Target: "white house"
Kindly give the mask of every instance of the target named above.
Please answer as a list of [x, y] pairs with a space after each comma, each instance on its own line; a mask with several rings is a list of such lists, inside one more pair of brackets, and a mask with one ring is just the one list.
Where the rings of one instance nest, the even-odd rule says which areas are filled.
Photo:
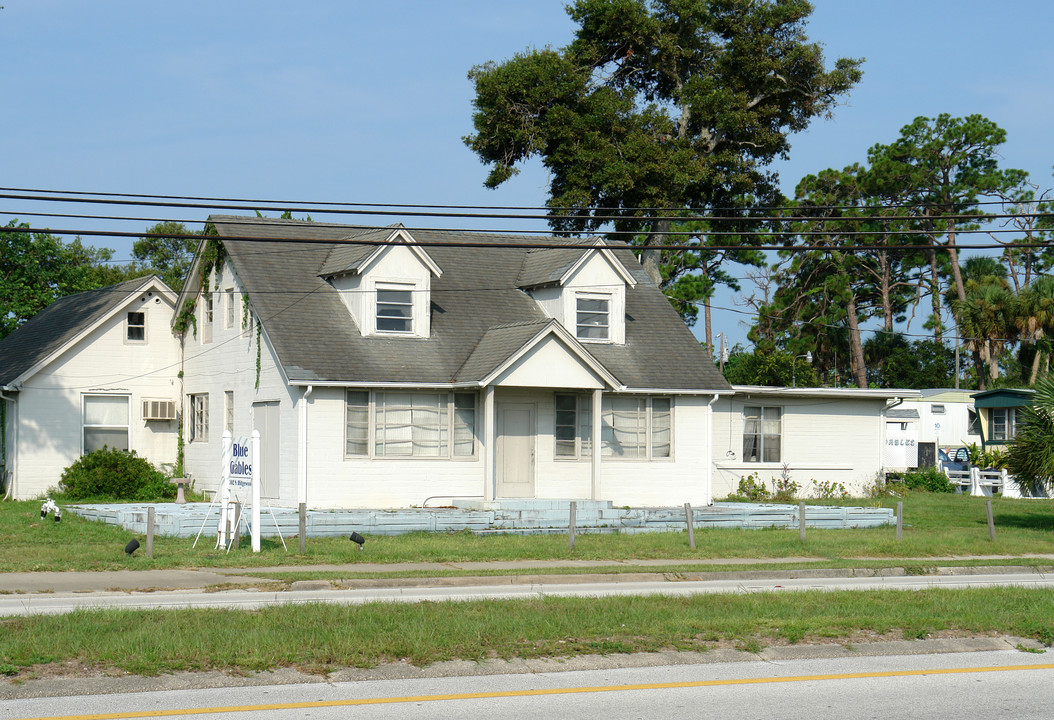
[[263, 439], [263, 498], [276, 506], [305, 502], [315, 507], [403, 507], [454, 498], [600, 499], [628, 505], [711, 502], [713, 404], [732, 390], [630, 251], [604, 248], [596, 241], [499, 236], [224, 216], [210, 218], [215, 232], [199, 254], [177, 305], [195, 313], [184, 338], [185, 467], [200, 489], [216, 489], [224, 428], [241, 437], [258, 429]]
[[904, 400], [903, 409], [915, 409], [919, 414], [918, 433], [918, 442], [923, 443], [933, 443], [940, 448], [955, 448], [974, 443], [981, 444], [980, 426], [977, 412], [974, 406], [974, 389], [922, 389], [920, 398], [913, 400]]
[[885, 468], [887, 414], [905, 399], [919, 397], [919, 390], [894, 390], [769, 387], [736, 385], [734, 396], [722, 396], [714, 405], [713, 455], [714, 459], [713, 496], [720, 499], [737, 490], [741, 478], [755, 474], [771, 489], [774, 481], [785, 474], [801, 486], [800, 495], [815, 494], [818, 485], [840, 483], [852, 495], [863, 495], [881, 476]]
[[63, 298], [50, 305], [0, 342], [0, 396], [4, 405], [3, 485], [7, 495], [17, 498], [39, 497], [58, 484], [62, 470], [87, 451], [106, 446], [133, 450], [157, 465], [173, 464], [177, 451], [179, 342], [171, 327], [175, 295], [158, 277], [151, 276]]

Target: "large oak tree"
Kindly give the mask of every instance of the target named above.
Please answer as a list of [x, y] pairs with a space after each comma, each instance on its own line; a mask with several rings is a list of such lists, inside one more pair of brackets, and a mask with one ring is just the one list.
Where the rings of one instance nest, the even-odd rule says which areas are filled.
[[[718, 216], [736, 216], [735, 208], [777, 203], [779, 195], [770, 162], [789, 153], [788, 134], [805, 129], [813, 118], [829, 115], [837, 102], [861, 77], [860, 60], [840, 58], [828, 69], [820, 45], [807, 39], [804, 26], [813, 8], [804, 0], [575, 0], [567, 10], [578, 26], [573, 42], [563, 49], [528, 50], [506, 61], [476, 66], [468, 75], [475, 85], [474, 133], [464, 140], [491, 169], [485, 184], [494, 188], [511, 178], [523, 162], [539, 157], [550, 174], [549, 214], [551, 227], [558, 232], [588, 232], [611, 226], [620, 233], [637, 233], [634, 241], [643, 246], [642, 261], [652, 278], [665, 288], [698, 266], [665, 259], [657, 246], [665, 244], [675, 218], [693, 218], [719, 208]], [[700, 293], [712, 292], [713, 282], [695, 283]], [[734, 232], [744, 229], [744, 220], [729, 221]], [[710, 217], [710, 231], [725, 229]]]

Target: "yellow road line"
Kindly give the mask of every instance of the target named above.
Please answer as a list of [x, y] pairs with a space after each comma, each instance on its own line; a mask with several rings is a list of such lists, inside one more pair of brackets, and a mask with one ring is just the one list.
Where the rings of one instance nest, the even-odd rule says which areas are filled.
[[166, 717], [242, 712], [378, 705], [384, 704], [521, 697], [591, 693], [745, 685], [798, 682], [921, 676], [1054, 669], [1054, 664], [1023, 665], [855, 673], [735, 679], [582, 687], [410, 696], [253, 705], [79, 715], [54, 716], [14, 719], [12, 720], [123, 720], [135, 718]]

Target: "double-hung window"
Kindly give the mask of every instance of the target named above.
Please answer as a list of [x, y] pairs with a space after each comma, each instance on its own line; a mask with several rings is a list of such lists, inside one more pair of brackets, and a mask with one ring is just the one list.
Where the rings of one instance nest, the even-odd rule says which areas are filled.
[[592, 399], [589, 395], [557, 393], [554, 398], [555, 404], [554, 452], [556, 459], [573, 459], [590, 457], [592, 453]]
[[470, 458], [475, 456], [476, 420], [476, 393], [377, 391], [372, 394], [368, 391], [348, 390], [346, 394], [346, 457], [369, 456], [378, 457], [405, 457]]
[[1015, 408], [991, 408], [992, 434], [991, 441], [1005, 442], [1013, 438], [1016, 433], [1016, 415]]
[[743, 460], [747, 462], [781, 462], [782, 411], [780, 407], [774, 407], [748, 406], [744, 408], [743, 453]]
[[672, 457], [672, 399], [667, 397], [652, 397], [605, 395], [603, 399], [601, 436], [603, 457], [623, 459], [664, 459]]
[[130, 447], [130, 398], [126, 395], [84, 395], [82, 401], [83, 452], [87, 453], [107, 447], [118, 450], [127, 451]]
[[387, 285], [378, 287], [376, 291], [376, 328], [378, 332], [387, 333], [404, 333], [409, 334], [414, 332], [413, 311], [414, 307], [413, 290], [411, 286]]
[[228, 288], [224, 291], [225, 303], [225, 328], [228, 329], [234, 328], [236, 324], [237, 310], [236, 300], [233, 288]]
[[209, 433], [209, 397], [208, 393], [201, 393], [189, 395], [191, 420], [190, 425], [190, 442], [207, 442]]
[[214, 312], [214, 298], [212, 292], [203, 291], [202, 318], [202, 343], [208, 343], [212, 342], [213, 336]]
[[592, 341], [606, 341], [611, 339], [611, 296], [603, 294], [581, 294], [576, 295], [576, 337], [581, 340]]
[[129, 343], [142, 343], [146, 341], [145, 329], [146, 321], [146, 312], [127, 312], [126, 329], [126, 338]]

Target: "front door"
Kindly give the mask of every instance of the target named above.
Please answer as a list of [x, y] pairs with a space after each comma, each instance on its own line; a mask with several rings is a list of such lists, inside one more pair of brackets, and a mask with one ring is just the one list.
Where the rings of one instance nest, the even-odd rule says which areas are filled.
[[261, 498], [279, 498], [279, 402], [261, 402], [253, 404], [253, 426], [260, 434], [260, 460], [262, 465]]
[[535, 426], [535, 406], [531, 404], [502, 404], [498, 409], [497, 476], [497, 498], [533, 498], [535, 494], [534, 482]]

